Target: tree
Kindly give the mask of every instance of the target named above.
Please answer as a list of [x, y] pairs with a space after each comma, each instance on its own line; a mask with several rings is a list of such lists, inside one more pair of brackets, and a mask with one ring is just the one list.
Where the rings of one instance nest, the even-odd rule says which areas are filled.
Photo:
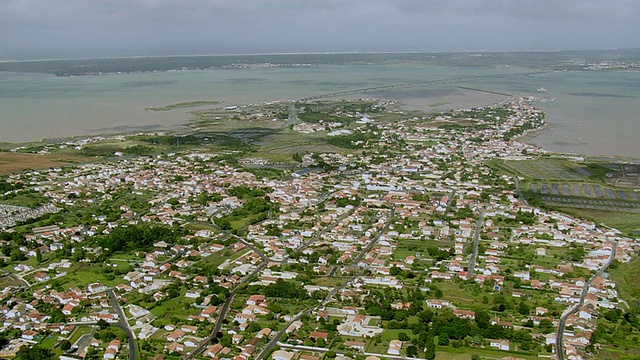
[[475, 317], [475, 321], [479, 329], [486, 329], [490, 324], [491, 317], [489, 313], [485, 310], [484, 309], [477, 311]]
[[27, 259], [26, 255], [16, 248], [14, 248], [10, 253], [10, 257], [11, 261], [17, 262], [19, 261], [23, 261]]
[[529, 315], [530, 311], [530, 307], [523, 301], [519, 304], [518, 312], [523, 315]]
[[107, 321], [103, 319], [99, 319], [96, 324], [99, 328], [100, 330], [104, 330], [110, 326], [108, 322]]
[[418, 350], [416, 346], [414, 345], [412, 345], [408, 347], [406, 351], [407, 352], [407, 356], [412, 357], [417, 357], [418, 355]]
[[69, 340], [65, 339], [66, 340], [61, 341], [59, 347], [64, 351], [66, 351], [70, 349], [71, 347], [71, 342]]
[[442, 333], [438, 335], [438, 345], [443, 346], [448, 346], [449, 344], [449, 335], [446, 333]]
[[430, 360], [434, 360], [436, 356], [436, 346], [434, 340], [434, 336], [431, 330], [427, 333], [426, 346], [425, 359]]
[[404, 332], [400, 332], [398, 335], [398, 340], [405, 342], [410, 340], [410, 337]]
[[50, 350], [37, 346], [27, 347], [20, 351], [15, 358], [17, 360], [31, 360], [50, 359], [54, 357]]
[[539, 328], [543, 333], [547, 333], [554, 329], [554, 325], [553, 324], [550, 320], [546, 319], [542, 319], [539, 324]]

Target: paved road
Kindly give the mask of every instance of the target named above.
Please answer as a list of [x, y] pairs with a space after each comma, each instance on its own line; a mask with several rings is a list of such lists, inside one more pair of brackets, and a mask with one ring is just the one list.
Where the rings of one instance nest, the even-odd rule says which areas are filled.
[[262, 261], [253, 271], [245, 276], [230, 292], [227, 298], [220, 309], [213, 329], [209, 336], [199, 343], [197, 347], [193, 351], [186, 353], [183, 357], [184, 360], [192, 359], [203, 351], [206, 347], [209, 344], [214, 340], [218, 332], [220, 332], [223, 322], [226, 317], [235, 296], [239, 288], [246, 283], [266, 267], [267, 263], [266, 261]]
[[[360, 276], [364, 273], [365, 268], [362, 268], [362, 270], [348, 278], [340, 287], [332, 289], [321, 303], [298, 314], [288, 323], [286, 324], [284, 328], [273, 336], [257, 356], [255, 360], [262, 360], [269, 354], [271, 350], [277, 346], [285, 331], [293, 322], [297, 321], [306, 314], [310, 314], [316, 311], [321, 307], [332, 301], [334, 295], [346, 287], [351, 285], [352, 281]], [[361, 250], [359, 255], [355, 259], [354, 263], [357, 264], [370, 250], [377, 242], [381, 236], [389, 227], [393, 220], [395, 213], [395, 207], [391, 212], [387, 221], [383, 227], [379, 230], [377, 234], [367, 246]]]
[[528, 205], [528, 203], [524, 197], [521, 191], [521, 187], [519, 178], [516, 176], [514, 176], [514, 180], [516, 188], [516, 192], [519, 199], [523, 204]]
[[564, 312], [558, 324], [556, 336], [556, 354], [558, 360], [564, 360], [565, 358], [563, 339], [564, 332], [567, 320], [570, 315], [575, 313], [583, 306], [585, 297], [592, 282], [608, 268], [615, 258], [616, 253], [617, 243], [613, 240], [609, 241], [612, 246], [611, 254], [609, 259], [585, 285], [583, 289], [578, 303]]
[[127, 343], [128, 349], [128, 360], [137, 360], [137, 345], [133, 331], [130, 328], [123, 310], [119, 303], [115, 294], [110, 288], [107, 293], [114, 308], [117, 312], [119, 317], [118, 321], [115, 325], [121, 328], [127, 335], [128, 339]]
[[445, 214], [449, 212], [455, 198], [456, 192], [456, 191], [457, 190], [453, 189], [450, 194], [446, 205]]
[[468, 272], [468, 276], [474, 275], [476, 259], [477, 259], [478, 246], [480, 235], [484, 221], [484, 209], [480, 209], [480, 213], [479, 218], [477, 222], [473, 240], [473, 247], [469, 263]]
[[14, 279], [14, 280], [22, 283], [28, 288], [32, 287], [31, 286], [31, 284], [24, 279], [24, 277], [19, 274], [11, 273], [7, 272], [5, 276], [7, 276]]

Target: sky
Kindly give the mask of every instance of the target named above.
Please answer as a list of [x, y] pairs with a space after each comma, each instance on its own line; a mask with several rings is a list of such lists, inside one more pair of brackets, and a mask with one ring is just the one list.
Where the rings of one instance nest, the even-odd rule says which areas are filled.
[[640, 0], [0, 0], [0, 60], [56, 58], [243, 53], [332, 52], [437, 51], [484, 51], [598, 49], [640, 47]]

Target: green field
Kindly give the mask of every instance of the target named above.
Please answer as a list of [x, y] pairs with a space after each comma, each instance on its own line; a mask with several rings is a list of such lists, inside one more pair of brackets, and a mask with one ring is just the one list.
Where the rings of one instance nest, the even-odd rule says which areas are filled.
[[634, 260], [628, 263], [619, 265], [619, 267], [610, 271], [613, 279], [617, 284], [619, 293], [622, 299], [626, 301], [631, 307], [640, 307], [640, 284], [637, 279], [640, 279], [640, 257], [636, 257]]
[[568, 208], [558, 207], [557, 210], [568, 214], [575, 217], [589, 220], [599, 224], [603, 224], [617, 229], [625, 233], [630, 234], [633, 236], [640, 234], [640, 214], [636, 213], [632, 213], [609, 211], [604, 211], [588, 209]]
[[539, 159], [517, 161], [511, 160], [501, 161], [497, 164], [508, 171], [513, 172], [530, 180], [544, 180], [551, 181], [555, 180], [566, 181], [583, 181], [589, 178], [591, 174], [586, 168], [564, 159], [555, 159], [537, 158]]
[[180, 108], [199, 107], [199, 106], [220, 104], [222, 102], [218, 101], [200, 100], [202, 101], [193, 101], [176, 103], [168, 105], [161, 107], [149, 108], [146, 110], [153, 111], [167, 111]]

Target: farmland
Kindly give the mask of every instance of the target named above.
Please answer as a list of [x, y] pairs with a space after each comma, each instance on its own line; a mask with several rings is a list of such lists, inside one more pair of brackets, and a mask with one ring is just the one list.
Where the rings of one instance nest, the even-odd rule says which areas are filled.
[[61, 166], [75, 164], [88, 161], [87, 158], [78, 155], [66, 154], [50, 154], [46, 155], [0, 152], [0, 174], [7, 174], [21, 171], [29, 169], [41, 169]]
[[522, 189], [529, 198], [536, 198], [548, 206], [587, 209], [606, 211], [640, 213], [640, 197], [636, 190], [627, 188], [619, 188], [612, 185], [608, 175], [615, 164], [586, 163], [560, 158], [538, 158], [533, 160], [513, 161], [497, 161], [490, 164], [501, 171], [524, 178], [524, 184]]
[[562, 159], [549, 159], [542, 158], [538, 159], [521, 161], [504, 161], [499, 164], [508, 171], [515, 173], [524, 177], [530, 180], [549, 180], [572, 181], [584, 181], [588, 179], [591, 174], [586, 168]]

